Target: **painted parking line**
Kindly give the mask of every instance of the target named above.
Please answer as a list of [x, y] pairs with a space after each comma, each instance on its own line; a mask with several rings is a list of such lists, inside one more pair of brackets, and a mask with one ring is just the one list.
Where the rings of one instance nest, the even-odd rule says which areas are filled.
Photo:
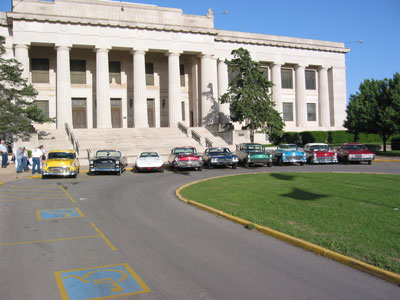
[[72, 197], [66, 190], [62, 185], [58, 185], [65, 194], [72, 202], [72, 203], [76, 203], [76, 202]]
[[4, 243], [0, 243], [0, 246], [12, 246], [16, 245], [35, 244], [40, 243], [55, 242], [60, 241], [77, 240], [82, 239], [97, 238], [100, 236], [98, 235], [88, 235], [86, 236], [82, 236], [72, 237], [53, 239], [42, 240], [32, 241], [16, 242]]
[[75, 208], [48, 209], [42, 210], [37, 210], [37, 214], [38, 220], [57, 219], [75, 218], [79, 218], [84, 217], [83, 213], [81, 212], [79, 208], [75, 207]]
[[107, 299], [126, 296], [146, 293], [152, 291], [134, 271], [128, 264], [118, 264], [116, 265], [110, 265], [91, 268], [87, 268], [63, 271], [59, 271], [55, 273], [56, 280], [58, 285], [62, 300], [78, 300]]
[[91, 223], [92, 226], [103, 240], [104, 240], [113, 251], [114, 251], [118, 250], [116, 248], [107, 238], [97, 226], [93, 223]]

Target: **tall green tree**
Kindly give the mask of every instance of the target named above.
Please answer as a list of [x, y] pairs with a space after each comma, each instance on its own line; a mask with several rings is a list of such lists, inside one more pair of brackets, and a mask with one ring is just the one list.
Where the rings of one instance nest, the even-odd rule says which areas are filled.
[[279, 113], [274, 108], [275, 103], [271, 99], [270, 88], [274, 85], [266, 79], [260, 68], [260, 63], [252, 60], [248, 50], [240, 48], [232, 51], [233, 59], [225, 61], [232, 76], [228, 90], [220, 99], [221, 103], [230, 103], [231, 120], [235, 122], [242, 122], [248, 125], [244, 127], [250, 130], [250, 140], [254, 143], [254, 135], [256, 130], [267, 133], [271, 140], [276, 140], [283, 135], [283, 129], [285, 125]]
[[41, 124], [55, 121], [53, 119], [49, 118], [37, 107], [33, 101], [37, 95], [37, 91], [30, 85], [26, 79], [22, 78], [22, 68], [20, 63], [14, 59], [7, 59], [3, 58], [6, 51], [4, 45], [5, 41], [4, 37], [0, 36], [0, 132], [11, 134], [15, 134], [28, 133], [32, 131], [32, 122], [40, 123]]
[[400, 73], [395, 73], [392, 79], [376, 80], [366, 80], [360, 84], [359, 90], [356, 94], [352, 94], [347, 108], [347, 118], [344, 123], [344, 127], [350, 132], [355, 134], [364, 133], [372, 133], [380, 135], [383, 141], [384, 151], [386, 151], [386, 147], [387, 141], [393, 134], [400, 133]]

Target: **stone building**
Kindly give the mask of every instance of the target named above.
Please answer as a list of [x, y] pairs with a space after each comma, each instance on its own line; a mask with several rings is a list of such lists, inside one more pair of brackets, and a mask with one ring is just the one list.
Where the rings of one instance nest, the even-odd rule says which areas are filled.
[[21, 62], [24, 69], [23, 75], [32, 83], [39, 93], [36, 102], [50, 117], [56, 117], [57, 123], [45, 125], [39, 128], [62, 128], [66, 122], [73, 128], [118, 128], [171, 127], [180, 122], [190, 127], [229, 123], [229, 106], [218, 102], [218, 97], [225, 92], [228, 86], [229, 74], [224, 60], [231, 58], [231, 51], [240, 47], [248, 49], [253, 59], [259, 61], [266, 76], [273, 82], [272, 97], [286, 124], [285, 131], [322, 130], [342, 129], [346, 105], [346, 78], [345, 55], [348, 51], [342, 43], [214, 29], [214, 17], [211, 9], [205, 16], [183, 14], [181, 9], [166, 8], [158, 6], [99, 0], [55, 0], [51, 1], [31, 0], [13, 0], [13, 11], [0, 14], [0, 35], [6, 37], [7, 56], [16, 58]]

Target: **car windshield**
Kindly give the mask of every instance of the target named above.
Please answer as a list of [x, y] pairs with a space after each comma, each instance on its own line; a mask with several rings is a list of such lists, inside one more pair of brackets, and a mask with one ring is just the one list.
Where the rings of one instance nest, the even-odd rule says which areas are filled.
[[140, 157], [142, 158], [147, 157], [159, 157], [157, 153], [155, 152], [145, 152], [141, 153]]
[[102, 151], [97, 151], [96, 156], [97, 157], [111, 157], [109, 156], [116, 157], [121, 157], [121, 153], [119, 151], [111, 150], [100, 150]]
[[264, 146], [260, 145], [247, 145], [243, 147], [243, 150], [246, 152], [264, 152]]
[[313, 150], [319, 150], [323, 151], [323, 150], [327, 151], [329, 150], [329, 146], [328, 145], [324, 145], [323, 144], [319, 145], [314, 145], [310, 146], [310, 148], [308, 149]]
[[289, 150], [297, 150], [298, 148], [296, 144], [282, 144], [278, 146], [278, 149]]
[[76, 153], [66, 152], [50, 152], [48, 155], [48, 159], [74, 159], [76, 157], [75, 154]]
[[207, 151], [211, 154], [229, 154], [232, 152], [227, 148], [211, 148]]
[[196, 153], [196, 150], [193, 148], [176, 148], [174, 151], [175, 154], [187, 154]]
[[365, 145], [359, 145], [355, 144], [357, 145], [346, 145], [345, 144], [344, 149], [349, 150], [365, 150], [367, 149]]

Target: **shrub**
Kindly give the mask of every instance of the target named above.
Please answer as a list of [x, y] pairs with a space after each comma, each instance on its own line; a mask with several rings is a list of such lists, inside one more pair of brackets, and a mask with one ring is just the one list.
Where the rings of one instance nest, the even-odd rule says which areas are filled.
[[329, 131], [328, 134], [328, 143], [331, 144], [341, 144], [343, 143], [354, 142], [354, 134], [341, 130], [343, 131]]
[[280, 143], [291, 143], [300, 144], [300, 134], [297, 132], [285, 132], [282, 137]]
[[391, 149], [394, 150], [400, 150], [400, 137], [395, 137], [391, 139]]
[[301, 139], [302, 144], [305, 145], [304, 144], [316, 142], [317, 143], [327, 143], [328, 141], [328, 132], [326, 131], [305, 131], [300, 133]]

